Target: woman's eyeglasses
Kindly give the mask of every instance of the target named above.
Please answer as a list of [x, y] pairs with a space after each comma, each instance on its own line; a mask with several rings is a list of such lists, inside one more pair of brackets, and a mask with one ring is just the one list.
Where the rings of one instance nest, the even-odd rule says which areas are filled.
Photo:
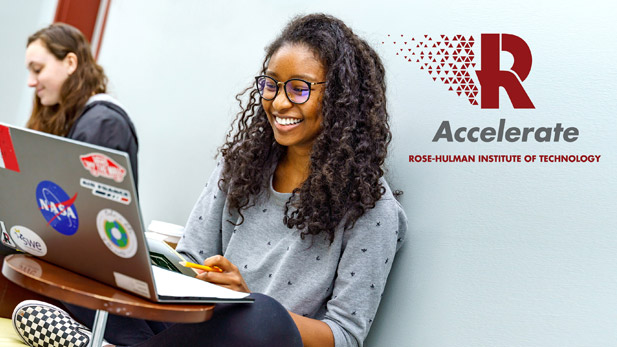
[[272, 100], [276, 98], [279, 90], [279, 85], [282, 84], [285, 91], [286, 96], [291, 103], [298, 104], [302, 104], [308, 101], [310, 94], [312, 85], [323, 84], [327, 82], [310, 82], [296, 78], [287, 80], [286, 82], [280, 82], [269, 76], [262, 75], [255, 77], [257, 88], [262, 98], [266, 100]]

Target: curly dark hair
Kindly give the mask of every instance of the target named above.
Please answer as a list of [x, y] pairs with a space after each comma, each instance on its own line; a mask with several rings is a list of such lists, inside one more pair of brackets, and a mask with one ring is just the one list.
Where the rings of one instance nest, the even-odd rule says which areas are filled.
[[[262, 70], [263, 75], [271, 57], [281, 46], [300, 44], [310, 48], [320, 59], [327, 72], [322, 108], [323, 123], [322, 130], [314, 142], [310, 157], [309, 176], [299, 188], [294, 189], [291, 198], [287, 201], [283, 223], [290, 228], [297, 227], [302, 236], [324, 234], [332, 243], [337, 226], [343, 223], [345, 230], [351, 229], [366, 210], [372, 208], [386, 191], [380, 180], [384, 173], [382, 169], [391, 137], [386, 106], [385, 70], [377, 53], [340, 20], [326, 14], [312, 14], [294, 18], [284, 29], [278, 38], [267, 48]], [[219, 152], [226, 161], [218, 187], [228, 191], [229, 210], [236, 209], [240, 216], [239, 225], [243, 222], [242, 211], [256, 204], [254, 199], [266, 187], [273, 172], [269, 169], [285, 155], [286, 148], [276, 142], [272, 130], [260, 101], [258, 90], [254, 87], [247, 89], [236, 96], [242, 110], [237, 116]], [[244, 108], [242, 99], [248, 91], [249, 95]]]

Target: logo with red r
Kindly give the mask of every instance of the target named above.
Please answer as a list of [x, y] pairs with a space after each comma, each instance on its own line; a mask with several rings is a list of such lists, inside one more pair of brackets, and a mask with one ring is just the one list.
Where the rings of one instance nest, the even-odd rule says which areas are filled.
[[[483, 109], [500, 109], [499, 88], [504, 88], [514, 109], [535, 109], [534, 105], [522, 84], [530, 74], [532, 63], [532, 56], [530, 48], [522, 38], [511, 34], [481, 34], [480, 43], [480, 69], [475, 70], [477, 53], [474, 49], [476, 42], [473, 36], [457, 35], [452, 36], [442, 35], [434, 38], [428, 35], [417, 37], [408, 37], [401, 35], [388, 35], [388, 42], [383, 40], [382, 44], [392, 42], [396, 49], [396, 55], [402, 57], [408, 62], [415, 63], [421, 70], [425, 70], [434, 81], [440, 81], [459, 96], [466, 97], [471, 105], [479, 105]], [[512, 68], [505, 70], [501, 70], [501, 52], [509, 52], [514, 58]]]

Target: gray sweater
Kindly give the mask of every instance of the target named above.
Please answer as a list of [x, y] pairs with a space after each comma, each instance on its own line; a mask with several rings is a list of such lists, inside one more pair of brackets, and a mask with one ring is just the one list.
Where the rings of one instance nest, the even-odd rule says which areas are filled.
[[218, 183], [224, 162], [220, 162], [210, 178], [190, 215], [182, 238], [177, 247], [178, 251], [199, 263], [210, 256], [221, 254], [238, 267], [250, 290], [268, 295], [280, 302], [286, 309], [300, 315], [324, 321], [332, 329], [336, 346], [362, 346], [376, 313], [395, 254], [404, 239], [407, 226], [407, 218], [386, 182], [382, 180], [386, 192], [375, 206], [358, 219], [352, 229], [345, 231], [339, 226], [332, 244], [323, 236], [308, 236], [302, 241], [298, 229], [290, 229], [283, 224], [284, 207], [291, 194], [275, 192], [271, 183], [260, 196], [256, 205], [243, 212], [245, 219], [241, 225], [234, 227], [228, 220], [238, 223], [239, 217], [235, 209], [230, 216], [225, 192], [219, 190]]

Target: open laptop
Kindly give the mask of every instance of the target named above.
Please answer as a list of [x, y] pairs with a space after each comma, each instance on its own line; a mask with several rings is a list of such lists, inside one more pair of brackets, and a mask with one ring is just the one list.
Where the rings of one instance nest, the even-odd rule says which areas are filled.
[[253, 298], [248, 294], [234, 291], [152, 265], [148, 248], [129, 159], [126, 153], [22, 128], [0, 123], [0, 226], [2, 247], [14, 248], [29, 253], [42, 259], [112, 286], [120, 288], [157, 302], [189, 303], [252, 302]]

